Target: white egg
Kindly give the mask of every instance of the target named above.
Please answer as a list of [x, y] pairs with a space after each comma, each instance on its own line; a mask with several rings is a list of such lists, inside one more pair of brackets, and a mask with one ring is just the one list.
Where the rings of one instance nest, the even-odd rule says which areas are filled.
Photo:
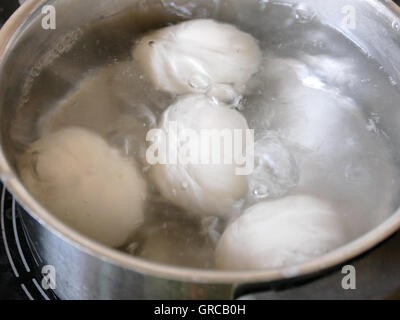
[[[163, 196], [172, 203], [192, 213], [205, 216], [223, 216], [231, 213], [237, 201], [245, 196], [247, 189], [247, 183], [246, 176], [238, 174], [237, 168], [241, 167], [235, 160], [228, 162], [229, 156], [222, 147], [217, 150], [221, 152], [219, 159], [212, 160], [211, 155], [217, 154], [212, 149], [212, 139], [208, 139], [209, 144], [199, 143], [194, 143], [194, 139], [186, 139], [186, 144], [192, 146], [194, 151], [187, 153], [191, 155], [197, 154], [198, 161], [173, 162], [176, 158], [170, 158], [169, 154], [182, 154], [182, 143], [185, 139], [170, 139], [171, 135], [175, 135], [170, 124], [177, 123], [179, 135], [190, 129], [200, 140], [205, 141], [203, 134], [214, 131], [222, 146], [225, 140], [223, 136], [217, 136], [225, 131], [233, 134], [234, 130], [239, 130], [244, 133], [248, 128], [247, 120], [237, 111], [218, 104], [213, 104], [211, 100], [201, 95], [182, 96], [178, 101], [164, 112], [159, 128], [167, 140], [173, 140], [158, 151], [158, 156], [167, 160], [163, 165], [159, 163], [152, 166], [150, 174], [155, 184]], [[232, 152], [238, 147], [232, 138]], [[200, 158], [207, 153], [211, 154], [205, 161]], [[242, 137], [243, 147], [246, 143], [246, 138]]]
[[112, 148], [99, 136], [85, 129], [75, 128], [67, 128], [42, 138], [33, 144], [19, 160], [19, 170], [21, 178], [27, 188], [40, 203], [61, 220], [71, 227], [93, 239], [113, 247], [118, 247], [127, 242], [132, 234], [142, 223], [144, 219], [144, 203], [146, 195], [146, 184], [140, 173], [132, 162], [122, 158], [118, 151]]
[[309, 196], [292, 196], [277, 200], [258, 204], [250, 208], [227, 228], [217, 245], [216, 254], [216, 264], [219, 269], [236, 270], [259, 270], [284, 267], [289, 267], [306, 262], [324, 254], [342, 245], [347, 241], [344, 229], [339, 217], [328, 204]]
[[215, 84], [228, 84], [235, 88], [239, 93], [243, 92], [245, 83], [258, 71], [261, 61], [261, 52], [256, 40], [250, 35], [241, 31], [234, 26], [206, 19], [198, 19], [185, 22], [158, 30], [143, 37], [133, 49], [133, 57], [142, 67], [147, 76], [151, 79], [158, 89], [175, 94], [198, 93], [205, 93]]

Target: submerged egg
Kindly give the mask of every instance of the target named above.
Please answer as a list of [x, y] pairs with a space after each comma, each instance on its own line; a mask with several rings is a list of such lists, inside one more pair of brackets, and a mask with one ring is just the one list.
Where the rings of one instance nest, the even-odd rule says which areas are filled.
[[103, 139], [88, 130], [77, 128], [67, 128], [42, 138], [33, 144], [29, 148], [19, 160], [19, 170], [21, 178], [27, 188], [38, 201], [52, 213], [68, 225], [91, 238], [109, 246], [118, 247], [126, 243], [131, 235], [142, 223], [144, 219], [143, 211], [146, 194], [146, 183], [132, 162], [123, 158], [118, 151], [109, 146]]
[[268, 202], [261, 203], [250, 208], [227, 228], [219, 242], [216, 251], [216, 264], [219, 269], [236, 270], [259, 270], [292, 266], [303, 263], [326, 253], [346, 243], [346, 235], [339, 217], [328, 204], [309, 196], [292, 196]]
[[[238, 111], [215, 104], [205, 96], [199, 95], [190, 95], [182, 97], [165, 111], [159, 126], [159, 132], [165, 138], [166, 146], [158, 148], [157, 156], [165, 162], [160, 161], [152, 166], [150, 174], [155, 184], [163, 196], [172, 203], [194, 214], [206, 216], [223, 216], [231, 213], [236, 202], [245, 196], [247, 189], [246, 176], [237, 171], [241, 167], [236, 161], [232, 152], [242, 151], [246, 144], [245, 136], [239, 141], [234, 141], [233, 136], [235, 129], [244, 134], [248, 128], [247, 121]], [[230, 151], [226, 151], [224, 147], [229, 142], [233, 143]], [[187, 159], [182, 159], [183, 150], [187, 151]], [[232, 140], [225, 140], [225, 134], [231, 135]], [[212, 148], [217, 144], [217, 150]], [[169, 157], [173, 154], [177, 157]]]
[[251, 35], [241, 31], [234, 26], [206, 19], [198, 19], [185, 22], [158, 30], [143, 37], [133, 50], [134, 59], [138, 61], [142, 68], [158, 89], [175, 94], [196, 93], [206, 93], [211, 86], [218, 84], [228, 84], [235, 88], [241, 94], [245, 84], [258, 70], [261, 62], [261, 52], [256, 41]]

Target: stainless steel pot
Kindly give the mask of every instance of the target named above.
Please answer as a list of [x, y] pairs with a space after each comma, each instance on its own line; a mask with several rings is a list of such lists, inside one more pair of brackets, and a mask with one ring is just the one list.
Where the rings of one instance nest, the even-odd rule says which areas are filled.
[[[166, 266], [138, 259], [94, 242], [72, 230], [54, 217], [46, 210], [27, 192], [15, 172], [14, 146], [11, 137], [10, 129], [18, 104], [25, 98], [27, 88], [34, 86], [34, 80], [27, 83], [26, 78], [32, 72], [49, 62], [42, 58], [48, 49], [67, 35], [72, 38], [79, 34], [79, 27], [95, 23], [103, 19], [117, 15], [128, 8], [136, 8], [138, 12], [138, 23], [143, 23], [142, 14], [146, 13], [154, 23], [159, 19], [173, 19], [173, 14], [163, 12], [161, 1], [121, 0], [116, 1], [100, 0], [31, 0], [24, 3], [0, 31], [0, 105], [1, 139], [0, 166], [2, 180], [27, 212], [22, 216], [30, 236], [46, 264], [54, 266], [56, 271], [56, 292], [61, 299], [128, 299], [157, 298], [178, 299], [182, 298], [199, 299], [232, 298], [256, 285], [270, 287], [273, 283], [312, 278], [316, 275], [362, 254], [387, 238], [400, 228], [400, 212], [396, 212], [387, 220], [365, 235], [342, 248], [309, 263], [294, 268], [252, 272], [230, 272], [197, 270]], [[380, 62], [396, 81], [400, 79], [400, 10], [392, 1], [366, 0], [351, 0], [357, 19], [357, 28], [348, 30], [343, 25], [343, 8], [349, 5], [349, 0], [302, 0], [303, 4], [308, 5], [325, 21], [347, 35]], [[393, 106], [392, 110], [380, 110], [392, 144], [396, 150], [400, 150], [400, 109]], [[212, 16], [215, 10], [228, 10], [233, 6], [240, 7], [242, 12], [253, 10], [260, 0], [230, 0], [212, 1], [201, 1], [204, 10]], [[43, 6], [52, 4], [57, 10], [57, 29], [44, 31], [41, 24]], [[291, 0], [284, 0], [285, 4], [298, 2]], [[66, 48], [54, 48], [60, 52]], [[49, 90], [55, 90], [49, 83]]]

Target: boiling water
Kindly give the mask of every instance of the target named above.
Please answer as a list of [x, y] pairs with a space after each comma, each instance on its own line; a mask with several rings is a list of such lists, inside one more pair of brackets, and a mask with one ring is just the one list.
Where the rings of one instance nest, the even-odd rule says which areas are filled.
[[[380, 108], [388, 108], [396, 101], [400, 101], [400, 93], [396, 84], [383, 69], [340, 33], [320, 23], [315, 15], [298, 6], [284, 6], [261, 0], [258, 12], [263, 11], [263, 29], [254, 29], [243, 21], [249, 21], [248, 14], [237, 12], [238, 27], [253, 34], [260, 42], [263, 52], [262, 70], [249, 82], [245, 98], [238, 107], [256, 133], [256, 166], [254, 175], [249, 180], [249, 193], [242, 202], [243, 209], [259, 201], [300, 193], [311, 194], [326, 200], [335, 208], [346, 227], [349, 241], [370, 230], [390, 215], [398, 204], [393, 201], [398, 194], [398, 175], [395, 164], [396, 155], [392, 154], [387, 132], [381, 126]], [[67, 126], [82, 126], [100, 133], [110, 144], [118, 148], [125, 157], [131, 157], [141, 164], [145, 176], [148, 169], [144, 157], [146, 148], [145, 137], [148, 130], [154, 128], [163, 111], [174, 101], [175, 97], [156, 91], [131, 58], [130, 49], [135, 40], [129, 35], [136, 22], [127, 16], [113, 19], [83, 32], [82, 39], [76, 42], [71, 51], [60, 56], [34, 77], [52, 79], [68, 92], [58, 99], [48, 100], [36, 98], [24, 99], [25, 108], [36, 104], [37, 121], [34, 128], [15, 122], [15, 138], [24, 148], [32, 139], [32, 131], [35, 139]], [[147, 208], [147, 221], [127, 246], [121, 249], [133, 255], [163, 263], [202, 268], [213, 268], [213, 250], [227, 222], [214, 218], [197, 220], [164, 201], [155, 188], [151, 187]], [[192, 8], [169, 5], [167, 9], [179, 17], [189, 18]], [[31, 90], [35, 90], [32, 81], [28, 81]]]

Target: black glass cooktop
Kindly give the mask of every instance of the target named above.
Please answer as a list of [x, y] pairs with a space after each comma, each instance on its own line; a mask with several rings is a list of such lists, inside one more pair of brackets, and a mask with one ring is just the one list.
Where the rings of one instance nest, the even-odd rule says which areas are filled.
[[40, 272], [44, 264], [40, 257], [35, 250], [33, 244], [25, 230], [20, 215], [20, 208], [11, 195], [7, 191], [0, 183], [0, 224], [1, 228], [0, 245], [0, 299], [15, 300], [29, 299], [34, 300], [51, 300], [56, 298], [53, 292], [42, 288], [42, 277]]

